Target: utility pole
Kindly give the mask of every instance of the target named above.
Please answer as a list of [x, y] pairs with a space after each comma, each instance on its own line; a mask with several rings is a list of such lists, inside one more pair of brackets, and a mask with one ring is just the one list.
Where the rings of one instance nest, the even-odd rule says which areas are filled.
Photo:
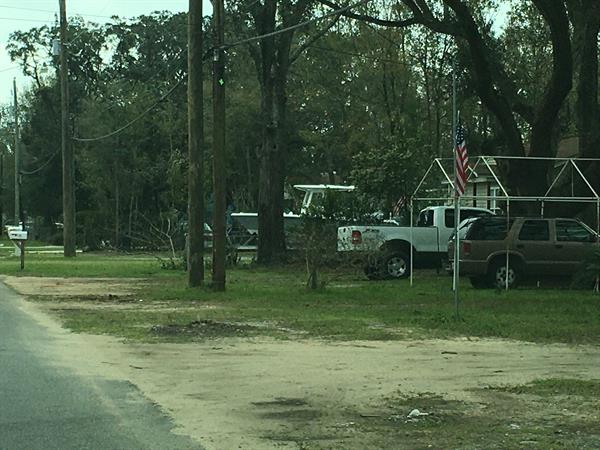
[[223, 47], [224, 41], [224, 0], [213, 0], [214, 55], [213, 66], [213, 189], [214, 203], [213, 226], [213, 249], [212, 284], [213, 290], [224, 291], [226, 282], [226, 195], [225, 144], [225, 104], [224, 53]]
[[4, 150], [0, 154], [0, 230], [4, 230]]
[[14, 109], [14, 164], [15, 168], [14, 181], [14, 193], [15, 197], [14, 202], [14, 217], [15, 225], [19, 224], [21, 216], [20, 212], [21, 198], [20, 188], [21, 184], [21, 177], [20, 170], [21, 172], [20, 141], [20, 132], [18, 112], [18, 99], [16, 83], [16, 79], [13, 79]]
[[60, 68], [61, 102], [62, 178], [63, 212], [63, 235], [64, 257], [76, 257], [75, 238], [75, 208], [74, 185], [74, 162], [69, 123], [68, 66], [68, 59], [66, 43], [67, 25], [66, 9], [65, 0], [59, 0], [60, 12]]
[[203, 96], [202, 49], [203, 45], [202, 16], [202, 0], [189, 0], [188, 25], [188, 165], [188, 220], [187, 253], [188, 286], [193, 287], [202, 286], [204, 279], [204, 222], [203, 155]]
[[4, 228], [4, 169], [4, 157], [6, 146], [3, 142], [2, 145], [5, 149], [0, 150], [0, 234]]

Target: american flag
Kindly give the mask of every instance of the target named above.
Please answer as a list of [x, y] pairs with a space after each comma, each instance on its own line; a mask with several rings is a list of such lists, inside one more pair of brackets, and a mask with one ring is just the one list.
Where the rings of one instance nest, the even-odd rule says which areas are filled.
[[456, 132], [455, 166], [456, 179], [455, 180], [455, 187], [456, 191], [459, 196], [463, 195], [465, 191], [468, 176], [467, 172], [468, 164], [468, 158], [465, 137], [465, 130], [459, 120]]
[[405, 206], [407, 202], [407, 197], [403, 195], [399, 197], [399, 198], [392, 208], [392, 212], [394, 217], [400, 216], [401, 211]]

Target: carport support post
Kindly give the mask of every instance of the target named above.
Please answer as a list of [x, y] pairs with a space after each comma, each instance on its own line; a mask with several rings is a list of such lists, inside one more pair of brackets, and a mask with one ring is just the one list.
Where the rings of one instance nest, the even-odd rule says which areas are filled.
[[[597, 195], [596, 198], [596, 244], [600, 244], [600, 197], [599, 199]], [[594, 292], [598, 292], [600, 289], [600, 274], [596, 275], [596, 282], [594, 285]]]
[[506, 245], [506, 260], [505, 283], [505, 290], [508, 291], [509, 287], [509, 279], [508, 281], [509, 275], [508, 277], [509, 271], [509, 242], [508, 235], [510, 231], [510, 200], [507, 196], [507, 223], [506, 228], [507, 232], [506, 239], [507, 244]]
[[459, 223], [460, 217], [460, 199], [458, 195], [458, 190], [455, 186], [455, 220], [454, 239], [455, 243], [454, 248], [454, 256], [453, 279], [453, 284], [454, 298], [456, 318], [460, 318], [459, 305], [459, 289], [460, 253]]
[[459, 304], [459, 277], [460, 263], [459, 259], [460, 255], [458, 228], [460, 217], [460, 199], [457, 184], [457, 133], [458, 121], [456, 76], [456, 68], [454, 65], [453, 70], [453, 122], [452, 135], [453, 149], [454, 181], [454, 235], [455, 239], [454, 254], [453, 281], [453, 286], [455, 309], [456, 319], [460, 319]]
[[409, 206], [410, 211], [409, 216], [410, 214], [410, 254], [409, 258], [410, 276], [410, 285], [412, 288], [413, 284], [413, 259], [414, 255], [413, 248], [413, 198], [411, 195], [410, 202], [410, 208]]

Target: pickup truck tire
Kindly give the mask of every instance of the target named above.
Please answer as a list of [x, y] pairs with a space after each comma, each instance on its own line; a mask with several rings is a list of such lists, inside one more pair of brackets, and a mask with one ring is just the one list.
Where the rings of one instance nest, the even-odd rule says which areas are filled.
[[370, 261], [364, 269], [365, 275], [371, 280], [396, 279], [400, 279], [408, 277], [410, 274], [410, 261], [408, 256], [404, 252], [398, 251], [391, 251], [393, 252], [386, 253], [377, 258], [376, 261]]
[[403, 252], [399, 251], [395, 251], [385, 255], [382, 261], [382, 270], [384, 278], [397, 279], [407, 278], [410, 274], [410, 261], [408, 256]]
[[488, 278], [491, 286], [500, 289], [505, 289], [506, 285], [506, 277], [508, 277], [508, 288], [515, 288], [520, 280], [521, 276], [520, 271], [516, 264], [512, 261], [509, 261], [508, 268], [508, 272], [507, 269], [506, 260], [502, 258], [493, 262], [490, 267], [488, 274]]

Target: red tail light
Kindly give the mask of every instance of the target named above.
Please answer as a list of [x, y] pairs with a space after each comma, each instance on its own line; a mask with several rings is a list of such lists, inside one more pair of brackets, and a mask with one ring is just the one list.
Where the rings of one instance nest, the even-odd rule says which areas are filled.
[[360, 231], [356, 230], [353, 230], [351, 236], [351, 243], [354, 245], [358, 245], [362, 243], [362, 235]]
[[471, 251], [471, 242], [462, 241], [462, 249], [463, 255], [470, 255]]

